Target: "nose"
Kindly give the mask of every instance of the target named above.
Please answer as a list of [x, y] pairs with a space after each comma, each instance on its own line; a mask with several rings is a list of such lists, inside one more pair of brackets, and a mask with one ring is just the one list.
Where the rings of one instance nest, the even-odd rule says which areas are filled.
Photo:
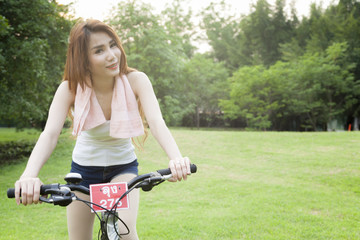
[[110, 48], [109, 50], [108, 48], [107, 60], [109, 61], [113, 61], [116, 56], [115, 52]]

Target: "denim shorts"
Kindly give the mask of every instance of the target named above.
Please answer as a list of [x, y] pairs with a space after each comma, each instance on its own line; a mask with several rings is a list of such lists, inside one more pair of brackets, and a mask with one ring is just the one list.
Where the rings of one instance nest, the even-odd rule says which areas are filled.
[[138, 175], [138, 163], [137, 159], [132, 162], [127, 164], [110, 166], [105, 167], [97, 166], [82, 166], [72, 161], [71, 168], [71, 173], [77, 173], [81, 174], [83, 181], [79, 184], [88, 188], [90, 184], [94, 184], [107, 183], [111, 181], [116, 176], [129, 173], [133, 174]]

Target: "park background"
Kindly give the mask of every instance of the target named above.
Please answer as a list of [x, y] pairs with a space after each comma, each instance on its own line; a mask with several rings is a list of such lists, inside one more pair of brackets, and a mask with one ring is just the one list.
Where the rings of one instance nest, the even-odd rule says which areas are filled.
[[[233, 14], [226, 2], [212, 3], [196, 14], [192, 13], [191, 6], [175, 0], [159, 13], [150, 4], [139, 1], [122, 1], [112, 10], [104, 21], [112, 25], [123, 42], [129, 65], [147, 74], [152, 82], [166, 122], [170, 126], [201, 127], [226, 127], [257, 130], [290, 131], [310, 131], [359, 129], [360, 102], [360, 49], [359, 2], [352, 0], [334, 1], [325, 8], [315, 3], [310, 6], [308, 16], [298, 16], [296, 9], [282, 0], [275, 1], [274, 5], [262, 0], [253, 3], [248, 14]], [[0, 123], [4, 126], [43, 128], [47, 115], [47, 111], [53, 95], [62, 78], [69, 30], [77, 20], [72, 13], [70, 5], [58, 5], [56, 1], [31, 1], [7, 0], [1, 1], [0, 34], [0, 74], [2, 91], [0, 95]], [[196, 46], [202, 41], [210, 46], [209, 51], [199, 52]], [[193, 18], [202, 19], [195, 25]]]
[[[270, 3], [264, 0], [253, 1], [248, 13], [236, 14], [226, 1], [211, 3], [195, 14], [188, 1], [175, 0], [161, 11], [155, 10], [151, 4], [140, 1], [120, 1], [104, 20], [114, 27], [123, 42], [130, 66], [146, 73], [152, 82], [166, 122], [170, 127], [183, 153], [190, 156], [194, 163], [198, 164], [199, 172], [178, 186], [167, 184], [150, 194], [142, 195], [138, 234], [144, 239], [359, 239], [360, 209], [359, 199], [360, 157], [359, 119], [360, 111], [360, 2], [355, 0], [338, 0], [323, 5], [319, 3], [310, 4], [307, 15], [298, 15], [295, 6], [280, 0]], [[0, 96], [1, 152], [0, 189], [3, 193], [12, 186], [25, 167], [26, 158], [45, 123], [52, 97], [62, 78], [69, 31], [78, 19], [71, 6], [47, 0], [0, 0]], [[46, 205], [19, 208], [2, 194], [0, 210], [7, 220], [0, 223], [0, 239], [66, 239], [66, 221], [64, 209]], [[69, 169], [74, 141], [70, 136], [67, 122], [57, 148], [40, 174], [43, 183], [60, 182]], [[166, 167], [166, 157], [150, 136], [143, 151], [138, 151], [142, 173]], [[201, 41], [210, 47], [204, 51], [198, 48]]]

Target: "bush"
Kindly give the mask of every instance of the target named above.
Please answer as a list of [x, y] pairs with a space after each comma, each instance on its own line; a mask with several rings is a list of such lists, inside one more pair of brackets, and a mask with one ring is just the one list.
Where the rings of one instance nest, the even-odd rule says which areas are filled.
[[20, 140], [18, 141], [17, 141], [0, 142], [0, 165], [7, 163], [11, 163], [19, 160], [25, 158], [29, 157], [36, 142], [37, 141], [24, 140]]

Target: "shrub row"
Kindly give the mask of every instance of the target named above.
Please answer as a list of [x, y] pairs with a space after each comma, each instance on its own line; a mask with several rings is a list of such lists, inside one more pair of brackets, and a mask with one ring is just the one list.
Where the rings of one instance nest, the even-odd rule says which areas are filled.
[[19, 140], [19, 141], [0, 142], [0, 164], [9, 163], [11, 163], [21, 159], [29, 157], [34, 146], [36, 142], [36, 141], [23, 140]]

